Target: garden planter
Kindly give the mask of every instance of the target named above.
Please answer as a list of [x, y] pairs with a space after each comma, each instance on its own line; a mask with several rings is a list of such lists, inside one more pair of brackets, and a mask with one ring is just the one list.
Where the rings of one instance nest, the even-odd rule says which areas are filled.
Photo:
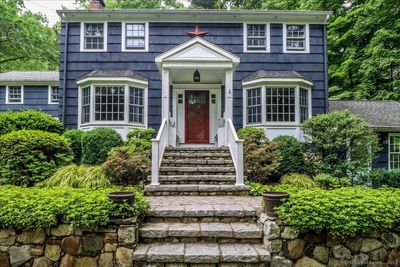
[[122, 204], [124, 203], [133, 204], [135, 200], [135, 193], [131, 192], [113, 192], [108, 194], [108, 198], [112, 201], [117, 204]]
[[274, 208], [279, 206], [281, 205], [283, 200], [289, 197], [289, 194], [285, 192], [265, 192], [264, 194], [263, 192], [264, 204], [264, 210], [269, 217], [273, 218], [277, 218], [277, 214], [275, 213]]

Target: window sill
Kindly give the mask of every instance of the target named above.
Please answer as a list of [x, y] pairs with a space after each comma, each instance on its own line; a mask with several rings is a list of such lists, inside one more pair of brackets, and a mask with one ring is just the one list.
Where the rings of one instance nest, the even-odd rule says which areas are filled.
[[90, 123], [86, 123], [80, 124], [80, 127], [98, 126], [120, 126], [137, 127], [145, 127], [145, 124], [133, 123], [120, 122], [110, 121], [98, 121], [96, 122]]

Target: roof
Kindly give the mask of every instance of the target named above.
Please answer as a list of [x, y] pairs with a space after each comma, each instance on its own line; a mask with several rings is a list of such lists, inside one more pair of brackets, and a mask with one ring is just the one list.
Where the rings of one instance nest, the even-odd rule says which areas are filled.
[[59, 72], [57, 71], [10, 71], [12, 72], [0, 73], [0, 83], [7, 82], [36, 82], [34, 83], [41, 82], [59, 82]]
[[65, 21], [77, 21], [110, 20], [118, 19], [123, 21], [128, 20], [133, 17], [139, 21], [141, 20], [159, 22], [169, 21], [180, 22], [230, 22], [234, 23], [247, 22], [264, 22], [266, 21], [273, 22], [294, 21], [299, 22], [320, 23], [325, 24], [328, 17], [333, 12], [323, 11], [309, 11], [265, 10], [238, 10], [204, 9], [107, 9], [95, 10], [83, 9], [79, 10], [67, 9], [57, 10], [58, 15]]
[[114, 77], [119, 78], [129, 78], [137, 80], [145, 81], [149, 80], [145, 77], [132, 70], [128, 69], [122, 70], [100, 70], [96, 69], [78, 78], [78, 80], [86, 79], [87, 78], [110, 78]]
[[257, 71], [252, 73], [248, 76], [243, 79], [243, 82], [247, 82], [259, 79], [269, 78], [276, 79], [280, 79], [278, 78], [285, 79], [304, 79], [311, 82], [313, 81], [306, 77], [295, 71], [273, 71], [259, 70]]
[[371, 127], [376, 128], [400, 128], [400, 103], [395, 101], [384, 101], [362, 100], [356, 101], [329, 101], [329, 112], [339, 111], [349, 109], [353, 114], [357, 115], [367, 121]]

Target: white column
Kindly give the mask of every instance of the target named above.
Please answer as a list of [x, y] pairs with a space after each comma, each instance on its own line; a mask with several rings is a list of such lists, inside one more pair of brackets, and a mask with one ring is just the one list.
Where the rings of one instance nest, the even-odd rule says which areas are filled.
[[230, 69], [226, 71], [225, 84], [225, 119], [231, 119], [233, 122], [233, 71]]
[[163, 68], [162, 71], [162, 119], [168, 119], [169, 117], [169, 102], [170, 82], [170, 77], [169, 70]]

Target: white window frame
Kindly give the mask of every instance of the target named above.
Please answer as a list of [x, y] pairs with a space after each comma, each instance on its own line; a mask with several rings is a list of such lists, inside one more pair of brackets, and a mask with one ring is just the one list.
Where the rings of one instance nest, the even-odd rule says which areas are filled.
[[[83, 52], [107, 52], [108, 40], [108, 22], [96, 21], [83, 21], [85, 22], [81, 22], [80, 41], [80, 51]], [[84, 35], [85, 29], [85, 24], [103, 24], [103, 49], [85, 49], [85, 33]]]
[[400, 153], [396, 152], [392, 153], [390, 149], [391, 149], [391, 137], [394, 136], [399, 136], [400, 138], [400, 133], [388, 133], [388, 169], [390, 170], [394, 169], [391, 166], [391, 154], [400, 154]]
[[[310, 35], [309, 24], [307, 23], [298, 23], [295, 22], [291, 23], [283, 23], [283, 53], [310, 53]], [[305, 27], [305, 42], [306, 42], [304, 50], [287, 50], [287, 25], [304, 25]]]
[[[121, 33], [122, 39], [121, 44], [122, 52], [148, 52], [149, 48], [149, 24], [148, 22], [138, 21], [125, 21], [127, 22], [122, 22]], [[126, 24], [145, 24], [145, 48], [143, 49], [127, 49], [126, 46]]]
[[[60, 89], [59, 86], [51, 85], [49, 85], [48, 88], [48, 104], [57, 104], [61, 103], [58, 101], [56, 102], [52, 101], [52, 89], [53, 87], [57, 87], [59, 88], [59, 92], [60, 94]], [[59, 101], [60, 99], [60, 95], [59, 96]]]
[[[19, 105], [24, 104], [24, 86], [22, 85], [7, 85], [6, 88], [6, 97], [5, 95], [6, 100], [5, 103], [11, 105]], [[10, 87], [20, 87], [21, 89], [21, 101], [19, 102], [10, 102], [9, 99], [9, 91]]]
[[[246, 53], [270, 53], [270, 23], [243, 23], [243, 51]], [[248, 50], [247, 45], [247, 37], [248, 39], [247, 32], [247, 25], [249, 24], [251, 25], [256, 24], [265, 25], [266, 29], [266, 46], [265, 50]]]

